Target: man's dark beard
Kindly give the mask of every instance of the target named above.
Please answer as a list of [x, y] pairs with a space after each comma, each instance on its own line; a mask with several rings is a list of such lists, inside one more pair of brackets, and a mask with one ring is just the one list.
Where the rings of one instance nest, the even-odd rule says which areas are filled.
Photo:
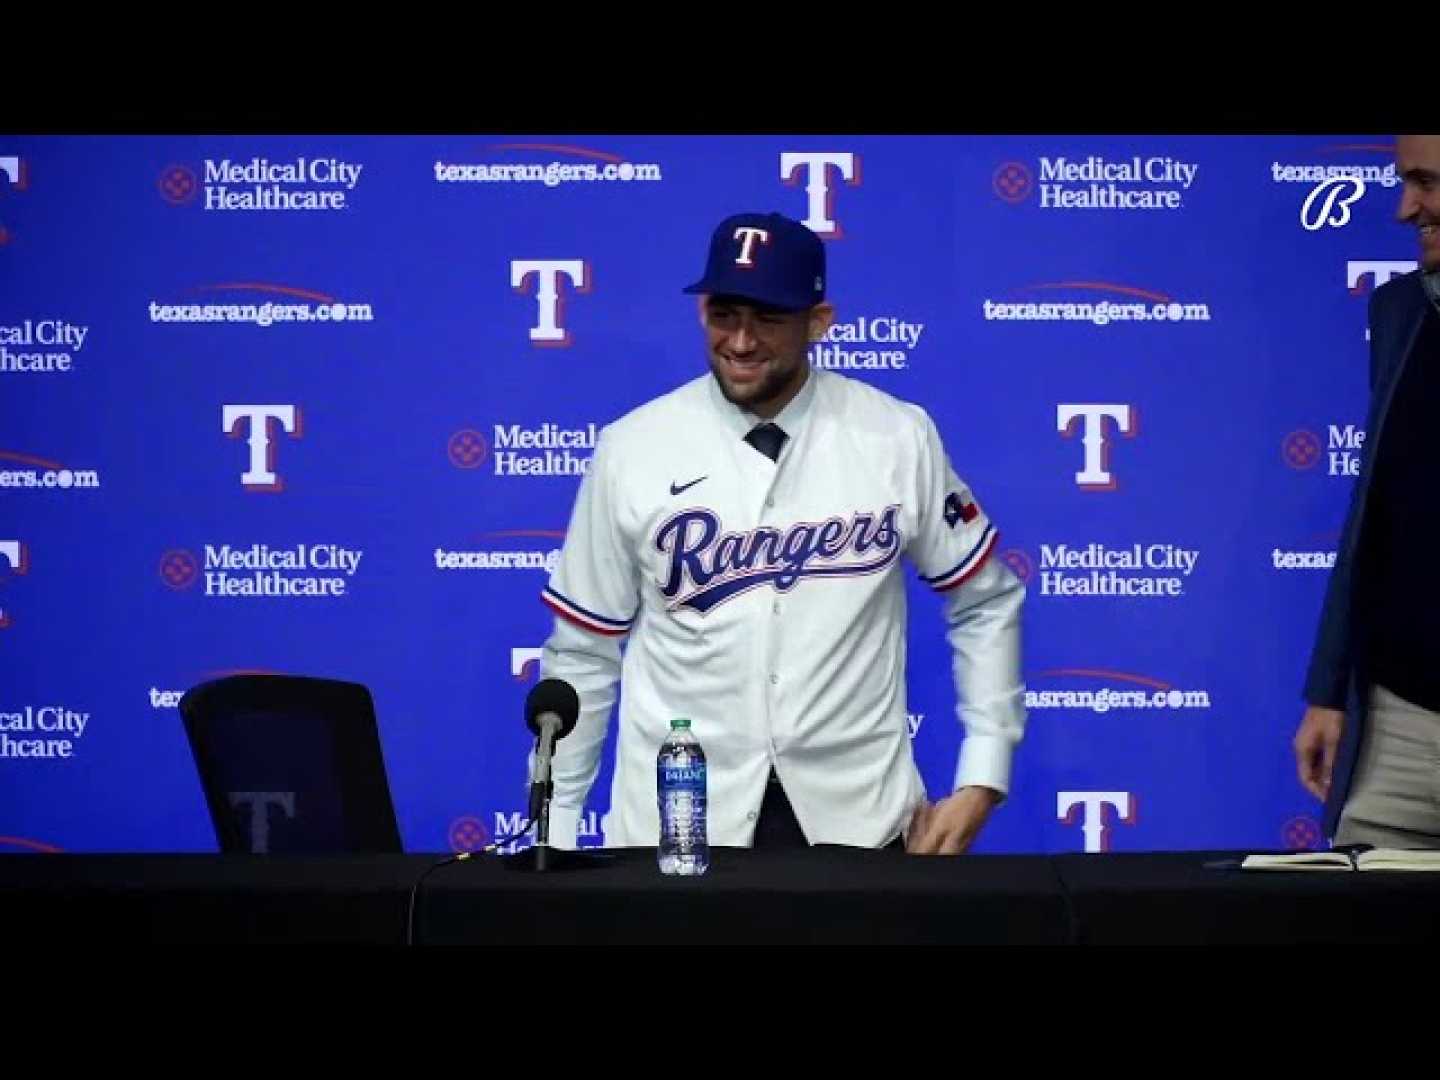
[[805, 371], [805, 361], [788, 377], [772, 371], [767, 374], [764, 380], [743, 399], [733, 397], [728, 386], [716, 370], [717, 363], [712, 360], [711, 365], [712, 375], [726, 400], [747, 411], [755, 411], [756, 407], [763, 407], [785, 393], [794, 384], [800, 384]]

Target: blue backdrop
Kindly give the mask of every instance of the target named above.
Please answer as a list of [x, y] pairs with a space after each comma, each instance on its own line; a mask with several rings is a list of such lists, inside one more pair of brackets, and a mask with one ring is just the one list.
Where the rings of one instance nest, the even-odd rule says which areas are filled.
[[[694, 301], [678, 290], [699, 275], [711, 227], [736, 210], [777, 210], [803, 219], [827, 240], [838, 323], [811, 359], [929, 408], [956, 466], [1001, 529], [1001, 556], [1027, 580], [1025, 667], [1030, 713], [1011, 793], [975, 850], [1026, 852], [1319, 845], [1318, 806], [1297, 783], [1289, 744], [1302, 709], [1299, 687], [1364, 432], [1367, 293], [1414, 262], [1413, 239], [1396, 225], [1392, 140], [1380, 137], [539, 137], [2, 137], [0, 150], [0, 851], [206, 851], [216, 846], [175, 703], [189, 685], [235, 670], [296, 672], [364, 681], [375, 695], [387, 767], [407, 850], [470, 849], [513, 829], [523, 805], [524, 701], [551, 618], [539, 600], [597, 427], [705, 369]], [[933, 796], [944, 794], [961, 740], [938, 599], [911, 576], [910, 712], [917, 756]], [[599, 842], [610, 777], [609, 757], [591, 798], [587, 841]]]

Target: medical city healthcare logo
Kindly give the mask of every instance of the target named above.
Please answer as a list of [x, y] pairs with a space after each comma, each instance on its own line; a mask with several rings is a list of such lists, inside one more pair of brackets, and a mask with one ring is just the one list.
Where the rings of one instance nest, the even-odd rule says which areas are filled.
[[565, 428], [552, 421], [533, 426], [497, 423], [492, 426], [490, 437], [475, 428], [464, 428], [455, 432], [447, 442], [447, 457], [456, 468], [476, 471], [491, 462], [493, 475], [510, 478], [521, 477], [581, 476], [588, 472], [599, 434], [599, 425], [592, 421], [582, 428]]
[[217, 159], [207, 158], [199, 168], [187, 163], [173, 163], [164, 167], [157, 178], [158, 193], [168, 203], [179, 208], [199, 205], [205, 212], [331, 212], [348, 210], [365, 166], [336, 157], [300, 157], [272, 160], [268, 157], [253, 156]]
[[1280, 830], [1280, 838], [1286, 850], [1294, 851], [1321, 850], [1323, 835], [1319, 821], [1308, 815], [1302, 815], [1287, 820]]
[[926, 328], [926, 323], [889, 314], [879, 315], [860, 314], [831, 325], [821, 340], [809, 345], [808, 358], [812, 367], [830, 370], [903, 370], [908, 368], [918, 349]]
[[13, 373], [42, 374], [72, 372], [76, 355], [84, 349], [90, 334], [90, 326], [52, 318], [25, 318], [0, 327], [0, 374]]
[[1036, 161], [1007, 160], [998, 164], [991, 176], [992, 189], [998, 200], [1017, 206], [1037, 199], [1041, 210], [1161, 211], [1182, 209], [1199, 172], [1199, 165], [1166, 155], [1134, 155], [1118, 159], [1090, 153], [1082, 157], [1042, 156]]
[[1119, 545], [1093, 542], [1041, 543], [1037, 560], [1032, 551], [1011, 548], [1001, 553], [1001, 559], [1030, 589], [1038, 580], [1040, 597], [1112, 597], [1120, 600], [1181, 597], [1198, 567], [1201, 551], [1173, 543], [1147, 542]]
[[74, 757], [78, 745], [89, 729], [92, 713], [52, 701], [42, 704], [13, 704], [0, 702], [0, 759], [69, 759]]
[[455, 852], [474, 852], [483, 849], [490, 841], [491, 832], [480, 818], [472, 815], [466, 815], [452, 821], [447, 832], [450, 849]]
[[184, 547], [165, 551], [157, 567], [162, 584], [176, 592], [188, 590], [203, 582], [203, 596], [208, 598], [321, 599], [347, 597], [356, 580], [365, 552], [334, 543], [300, 543], [272, 546], [266, 542], [203, 544], [202, 555]]
[[[534, 841], [534, 822], [528, 822], [524, 811], [493, 811], [492, 824], [488, 826], [480, 815], [466, 814], [452, 820], [447, 830], [447, 840], [450, 850], [457, 852], [477, 852], [493, 843], [497, 852], [511, 854], [531, 846]], [[603, 847], [602, 823], [598, 812], [588, 809], [579, 816], [577, 824], [577, 847]]]
[[1323, 465], [1325, 475], [1341, 478], [1356, 477], [1359, 473], [1366, 432], [1353, 423], [1326, 425], [1324, 437], [1310, 428], [1298, 428], [1287, 433], [1281, 440], [1280, 457], [1284, 464], [1294, 471], [1311, 471]]

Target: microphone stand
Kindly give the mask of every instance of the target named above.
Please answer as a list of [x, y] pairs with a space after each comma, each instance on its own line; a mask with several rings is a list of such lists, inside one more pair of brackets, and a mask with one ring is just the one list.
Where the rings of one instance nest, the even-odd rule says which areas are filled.
[[573, 851], [551, 847], [549, 841], [550, 804], [553, 794], [553, 781], [551, 777], [551, 759], [553, 752], [553, 729], [546, 727], [537, 741], [537, 775], [531, 786], [530, 801], [530, 816], [536, 823], [536, 841], [530, 848], [501, 858], [507, 869], [525, 872], [548, 872], [554, 870], [573, 870], [594, 868], [614, 860], [613, 854], [589, 851]]

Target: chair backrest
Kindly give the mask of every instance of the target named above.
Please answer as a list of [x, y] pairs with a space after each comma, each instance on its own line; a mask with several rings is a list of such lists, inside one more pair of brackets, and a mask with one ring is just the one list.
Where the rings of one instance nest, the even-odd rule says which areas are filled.
[[240, 674], [197, 685], [182, 696], [179, 707], [222, 853], [400, 853], [402, 847], [379, 739], [373, 701], [366, 686], [334, 680], [278, 674]]

